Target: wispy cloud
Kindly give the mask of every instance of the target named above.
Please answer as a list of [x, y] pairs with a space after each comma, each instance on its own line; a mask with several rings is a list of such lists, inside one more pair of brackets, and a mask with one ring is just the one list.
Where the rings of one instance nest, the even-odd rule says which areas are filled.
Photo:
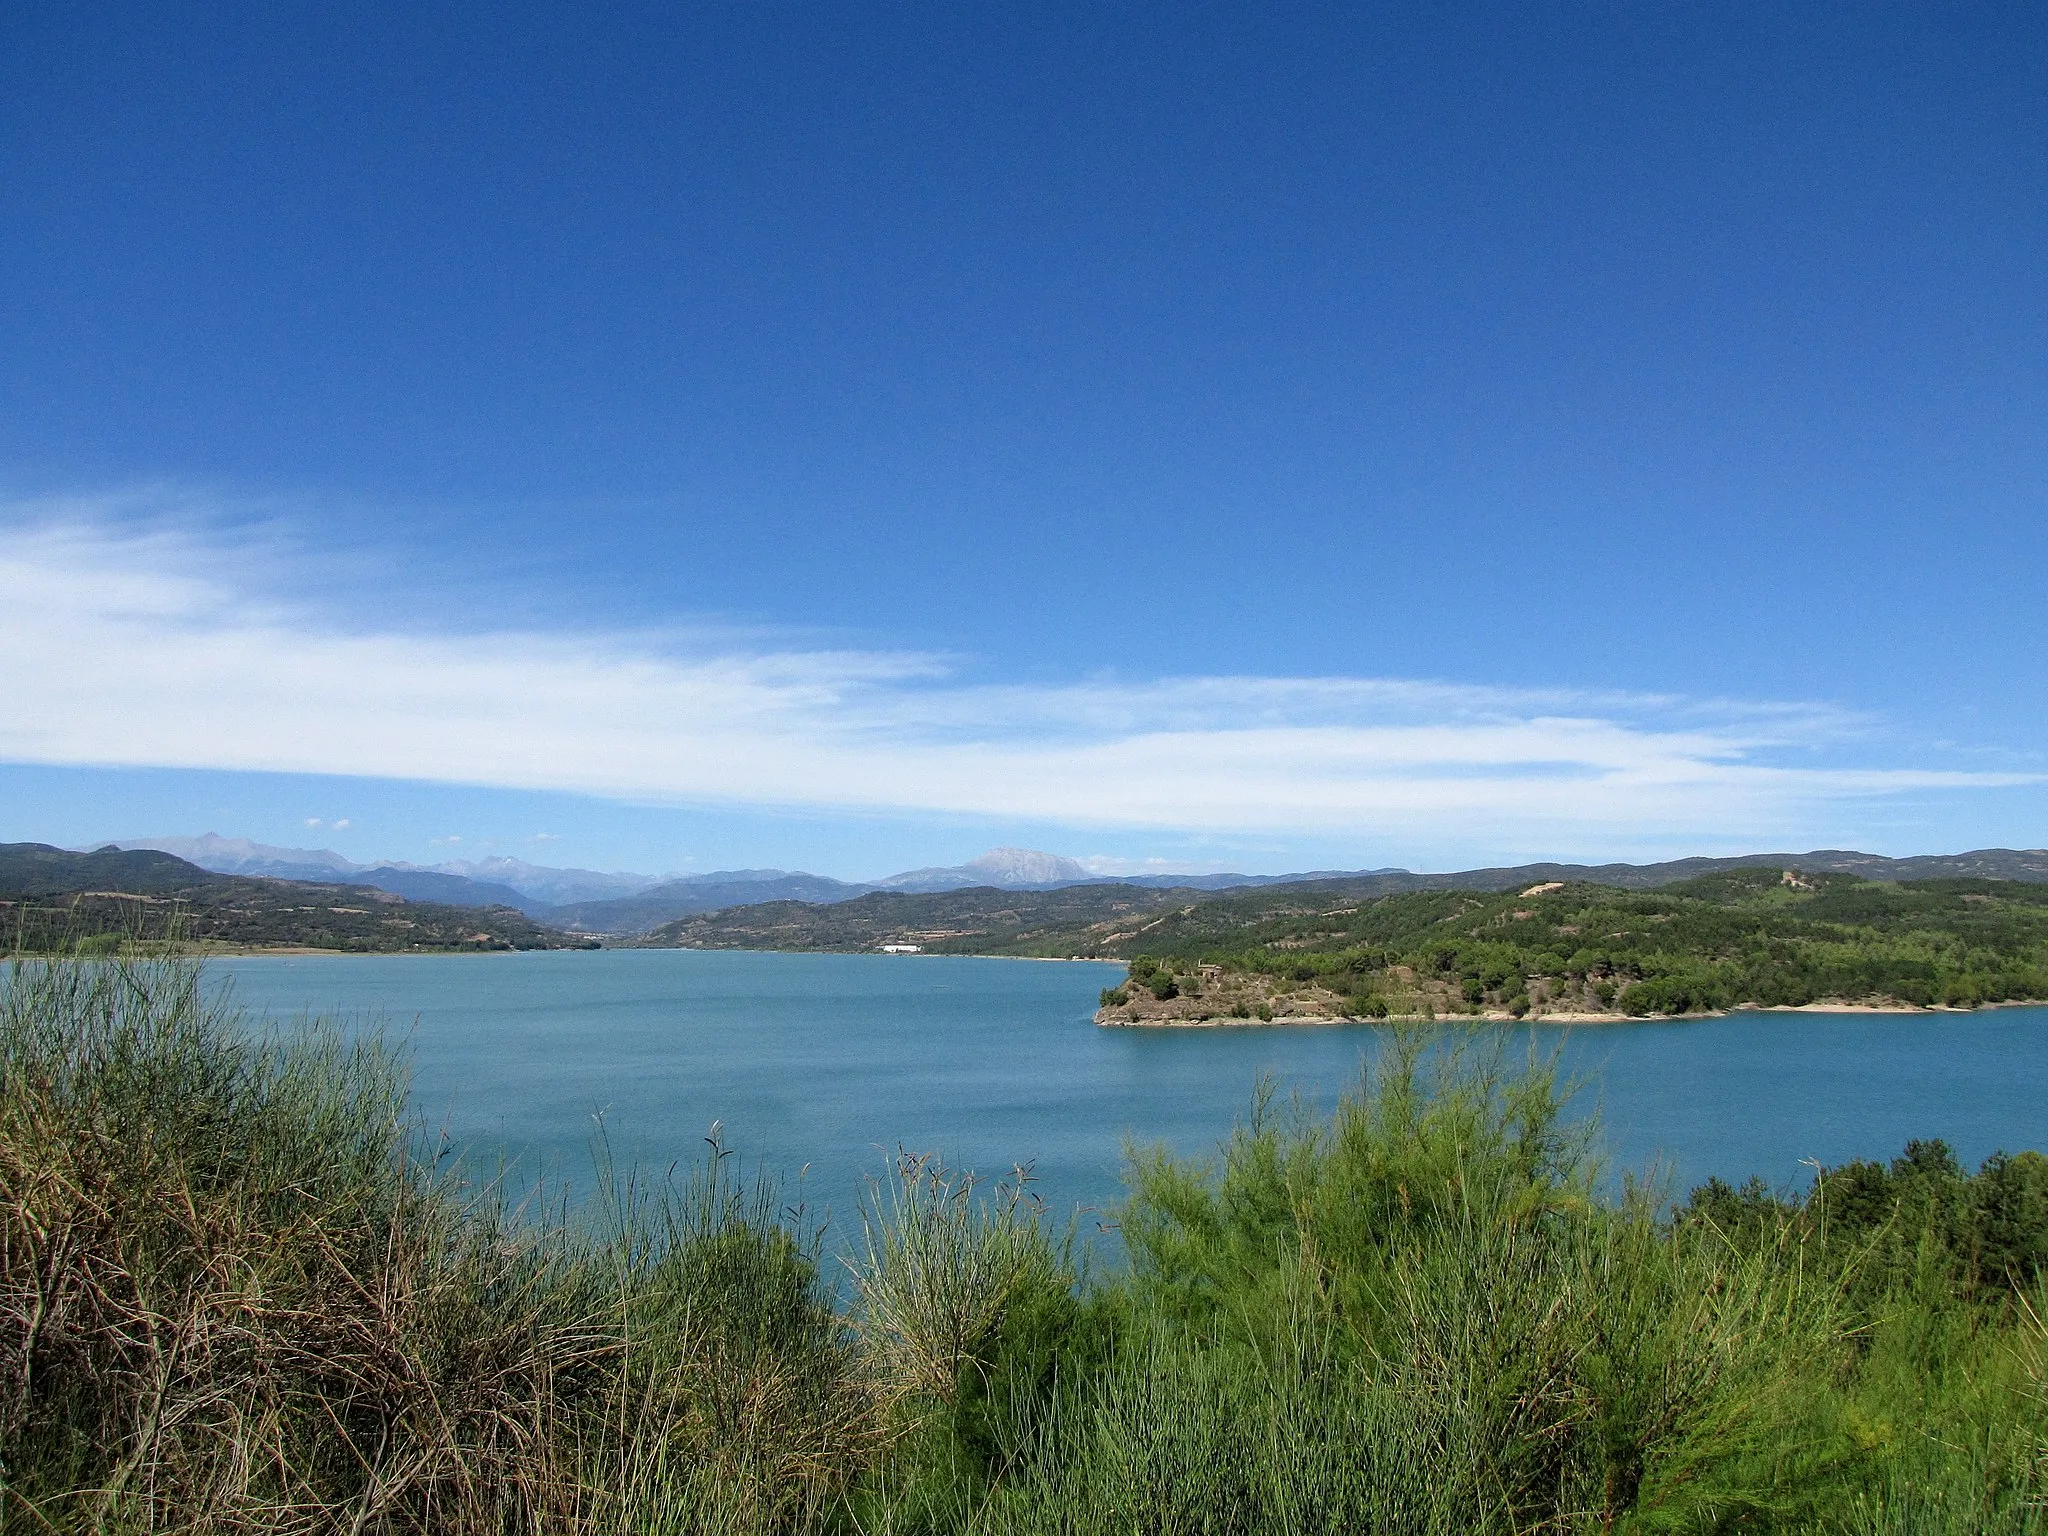
[[966, 683], [946, 659], [918, 653], [710, 643], [643, 634], [347, 627], [320, 610], [266, 596], [268, 546], [70, 517], [16, 515], [0, 563], [0, 758], [41, 763], [197, 767], [354, 775], [566, 791], [646, 803], [935, 811], [1069, 825], [1238, 833], [1418, 834], [1455, 827], [1500, 842], [1757, 837], [1797, 830], [1831, 802], [2040, 782], [2039, 776], [1842, 760], [1866, 722], [1831, 707], [1566, 690], [1532, 691], [1395, 679], [1204, 677], [1007, 686]]

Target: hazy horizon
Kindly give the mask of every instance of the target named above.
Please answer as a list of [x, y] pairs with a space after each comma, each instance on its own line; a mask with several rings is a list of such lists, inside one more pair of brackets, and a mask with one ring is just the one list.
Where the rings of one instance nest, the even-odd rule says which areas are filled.
[[[1326, 863], [1287, 868], [1259, 869], [1164, 866], [1164, 862], [1078, 858], [1051, 850], [1001, 846], [947, 864], [846, 874], [807, 866], [734, 865], [725, 870], [588, 869], [506, 854], [476, 853], [425, 864], [396, 858], [349, 859], [346, 864], [356, 870], [390, 867], [459, 873], [486, 880], [498, 878], [494, 862], [558, 873], [585, 873], [640, 881], [650, 885], [727, 873], [756, 877], [764, 874], [817, 876], [851, 885], [879, 886], [902, 876], [972, 869], [1006, 855], [1042, 856], [1079, 865], [1086, 878], [1115, 880], [1232, 875], [1267, 877], [1316, 873], [1361, 874], [1397, 872], [1422, 875], [1460, 873], [1463, 869], [1512, 868], [1527, 864], [1600, 865], [1666, 862], [1662, 860], [1532, 858], [1482, 860], [1455, 869], [1395, 865], [1349, 868]], [[216, 835], [224, 845], [246, 845], [252, 856], [326, 855], [347, 858], [331, 848], [271, 844], [213, 833], [108, 838], [77, 843], [70, 851], [87, 852], [103, 847], [155, 848], [198, 861], [201, 855], [190, 846]], [[1922, 849], [1902, 855], [1863, 849], [1785, 848], [1751, 848], [1738, 855], [1692, 854], [1676, 858], [1807, 854], [1820, 851], [1871, 854], [1885, 858], [1939, 857], [1993, 851], [1989, 849]], [[2018, 848], [2001, 851], [2044, 853], [2048, 850]]]

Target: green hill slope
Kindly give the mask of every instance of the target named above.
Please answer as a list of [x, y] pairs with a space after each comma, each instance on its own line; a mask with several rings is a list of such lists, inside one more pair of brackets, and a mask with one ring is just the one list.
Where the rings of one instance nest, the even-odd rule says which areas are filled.
[[214, 874], [167, 853], [107, 848], [81, 854], [41, 844], [0, 844], [0, 943], [10, 952], [52, 950], [130, 940], [179, 939], [203, 946], [319, 948], [353, 952], [462, 951], [569, 947], [588, 943], [544, 927], [509, 907], [470, 908], [411, 901], [374, 888]]
[[1209, 899], [1206, 892], [1089, 884], [1028, 893], [981, 887], [930, 894], [874, 893], [824, 906], [792, 901], [756, 904], [688, 916], [658, 927], [645, 941], [652, 946], [817, 951], [868, 950], [885, 943], [907, 943], [935, 953], [1068, 955], [1101, 951], [1105, 938], [1174, 906]]

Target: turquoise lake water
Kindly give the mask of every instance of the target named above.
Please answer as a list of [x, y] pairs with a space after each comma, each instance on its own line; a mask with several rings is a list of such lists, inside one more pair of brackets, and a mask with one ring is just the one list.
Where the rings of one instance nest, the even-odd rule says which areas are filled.
[[[467, 1147], [472, 1166], [514, 1165], [588, 1189], [598, 1115], [615, 1158], [657, 1170], [701, 1158], [712, 1122], [745, 1160], [785, 1175], [788, 1195], [845, 1235], [865, 1176], [883, 1173], [895, 1148], [940, 1152], [951, 1162], [993, 1174], [1030, 1162], [1041, 1194], [1058, 1210], [1098, 1210], [1114, 1199], [1126, 1139], [1201, 1154], [1226, 1136], [1261, 1074], [1324, 1104], [1351, 1083], [1386, 1031], [1365, 1025], [1174, 1030], [1101, 1029], [1090, 1022], [1098, 991], [1121, 977], [1120, 966], [986, 959], [643, 950], [434, 957], [252, 957], [210, 962], [208, 973], [252, 1013], [284, 1020], [308, 1011], [379, 1026], [410, 1050], [418, 1111]], [[1928, 1015], [1745, 1012], [1714, 1020], [1514, 1030], [1515, 1044], [1561, 1045], [1567, 1070], [1585, 1080], [1580, 1104], [1601, 1114], [1618, 1167], [1641, 1170], [1658, 1160], [1682, 1188], [1713, 1175], [1803, 1185], [1808, 1163], [1895, 1155], [1909, 1136], [1942, 1136], [1971, 1164], [1995, 1150], [2048, 1147], [2048, 1008]]]

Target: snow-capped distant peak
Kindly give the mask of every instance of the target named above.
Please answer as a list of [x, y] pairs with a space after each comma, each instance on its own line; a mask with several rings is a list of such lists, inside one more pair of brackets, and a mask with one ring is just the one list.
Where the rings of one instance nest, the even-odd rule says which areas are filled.
[[877, 882], [883, 889], [927, 893], [977, 886], [992, 886], [1011, 889], [1036, 889], [1090, 881], [1094, 878], [1083, 866], [1071, 859], [1034, 850], [1004, 847], [988, 851], [965, 865], [912, 870]]
[[965, 868], [986, 875], [991, 883], [1001, 886], [1018, 885], [1045, 885], [1089, 880], [1090, 871], [1073, 859], [1036, 850], [999, 846], [968, 862]]

